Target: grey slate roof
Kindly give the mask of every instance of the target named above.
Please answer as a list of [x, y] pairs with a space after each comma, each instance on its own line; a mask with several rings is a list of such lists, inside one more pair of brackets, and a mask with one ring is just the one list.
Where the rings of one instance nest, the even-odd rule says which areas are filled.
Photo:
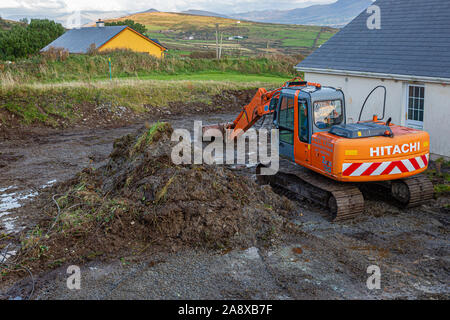
[[450, 79], [450, 0], [379, 0], [373, 3], [381, 8], [381, 30], [368, 30], [366, 22], [370, 15], [365, 11], [318, 49], [295, 67], [301, 71], [307, 69], [322, 69], [341, 70], [353, 72], [364, 72]]
[[88, 50], [91, 44], [95, 44], [97, 49], [128, 26], [106, 26], [104, 27], [89, 27], [76, 29], [72, 29], [68, 31], [58, 38], [41, 50], [41, 51], [45, 51], [52, 47], [59, 48], [63, 48], [67, 49], [71, 53], [87, 53]]

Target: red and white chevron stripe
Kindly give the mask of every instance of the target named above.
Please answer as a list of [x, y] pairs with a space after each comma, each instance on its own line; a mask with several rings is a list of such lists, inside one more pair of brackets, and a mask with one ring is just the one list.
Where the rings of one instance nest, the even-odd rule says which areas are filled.
[[381, 162], [367, 163], [343, 163], [343, 176], [369, 176], [390, 175], [411, 172], [418, 170], [427, 166], [429, 158], [429, 154], [424, 155], [408, 159], [396, 161]]

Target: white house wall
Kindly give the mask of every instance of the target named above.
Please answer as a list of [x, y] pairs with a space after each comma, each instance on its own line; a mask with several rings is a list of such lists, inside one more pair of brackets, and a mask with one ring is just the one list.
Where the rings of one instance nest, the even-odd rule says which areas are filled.
[[[330, 86], [342, 89], [346, 97], [347, 113], [347, 122], [356, 122], [365, 99], [372, 89], [380, 85], [385, 86], [387, 90], [386, 110], [385, 119], [391, 117], [394, 124], [406, 125], [406, 108], [407, 90], [408, 82], [403, 81], [387, 80], [350, 76], [333, 75], [313, 73], [305, 73], [305, 80], [322, 84], [322, 86]], [[425, 84], [425, 99], [424, 128], [430, 135], [431, 152], [440, 155], [450, 157], [450, 86], [445, 86], [438, 84]], [[373, 96], [368, 100], [362, 116], [362, 120], [368, 120], [372, 118], [373, 114], [382, 115], [383, 97], [383, 90], [377, 89]]]
[[445, 86], [438, 84], [426, 84], [425, 93], [424, 129], [430, 133], [430, 144], [432, 152], [441, 155], [450, 156], [450, 85]]

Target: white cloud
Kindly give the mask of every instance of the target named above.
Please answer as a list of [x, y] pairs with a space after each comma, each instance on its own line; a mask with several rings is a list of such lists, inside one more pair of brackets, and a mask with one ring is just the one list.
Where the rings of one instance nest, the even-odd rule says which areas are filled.
[[181, 11], [189, 9], [194, 9], [212, 11], [225, 14], [232, 13], [259, 10], [267, 10], [290, 9], [302, 6], [305, 2], [326, 3], [333, 2], [337, 0], [219, 0], [189, 0], [110, 0], [0, 0], [0, 8], [20, 8], [38, 11], [53, 10], [63, 12], [68, 12], [78, 10], [122, 11], [134, 12], [139, 11], [143, 11], [152, 8], [162, 11]]
[[1, 0], [0, 3], [0, 8], [14, 8], [20, 6], [19, 1], [11, 0]]

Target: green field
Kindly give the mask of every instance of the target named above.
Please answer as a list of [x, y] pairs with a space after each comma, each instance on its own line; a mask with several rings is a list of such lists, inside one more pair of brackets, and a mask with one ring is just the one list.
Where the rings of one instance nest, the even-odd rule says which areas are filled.
[[256, 82], [272, 83], [281, 85], [291, 77], [285, 77], [275, 76], [260, 74], [242, 74], [234, 72], [211, 72], [200, 72], [193, 74], [166, 75], [162, 74], [146, 75], [138, 78], [140, 79], [149, 80], [188, 80], [211, 81], [218, 81], [243, 83]]
[[295, 76], [294, 65], [300, 61], [290, 56], [246, 57], [234, 58], [228, 57], [220, 60], [212, 59], [192, 59], [188, 57], [168, 57], [162, 60], [158, 59], [147, 54], [128, 51], [116, 51], [93, 55], [71, 55], [63, 59], [48, 57], [44, 55], [39, 55], [26, 59], [19, 60], [12, 64], [0, 63], [0, 85], [18, 85], [26, 83], [54, 83], [78, 81], [93, 81], [109, 79], [109, 59], [111, 59], [113, 79], [142, 79], [165, 80], [207, 80], [241, 82], [248, 82], [259, 81], [277, 83], [282, 82]]
[[[193, 51], [214, 51], [216, 47], [215, 30], [217, 23], [223, 35], [223, 54], [234, 56], [248, 56], [260, 54], [286, 54], [306, 56], [336, 33], [337, 29], [326, 27], [278, 24], [259, 23], [214, 17], [202, 16], [174, 13], [158, 12], [154, 13], [142, 13], [108, 21], [131, 19], [146, 26], [148, 30], [147, 36], [158, 39], [162, 43], [169, 48], [170, 55], [187, 55]], [[241, 36], [245, 39], [227, 40], [231, 36]]]

